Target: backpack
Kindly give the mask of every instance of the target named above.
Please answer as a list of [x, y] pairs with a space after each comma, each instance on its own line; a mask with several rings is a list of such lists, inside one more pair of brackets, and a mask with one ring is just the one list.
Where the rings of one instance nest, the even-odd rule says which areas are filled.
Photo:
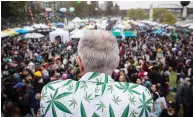
[[154, 103], [155, 111], [152, 113], [156, 116], [160, 116], [160, 115], [162, 111], [162, 110], [167, 108], [165, 97], [160, 97], [160, 96], [158, 92], [154, 92], [158, 95], [158, 97], [155, 101]]

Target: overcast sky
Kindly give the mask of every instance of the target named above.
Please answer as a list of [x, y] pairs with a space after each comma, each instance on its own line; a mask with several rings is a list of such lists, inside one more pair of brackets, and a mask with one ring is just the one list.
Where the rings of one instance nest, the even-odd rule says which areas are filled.
[[[150, 8], [150, 4], [154, 4], [152, 5], [155, 6], [161, 4], [176, 4], [180, 5], [180, 1], [116, 1], [116, 2], [120, 7], [120, 9], [124, 9], [135, 8]], [[193, 2], [192, 0], [188, 6], [189, 7], [193, 8]]]

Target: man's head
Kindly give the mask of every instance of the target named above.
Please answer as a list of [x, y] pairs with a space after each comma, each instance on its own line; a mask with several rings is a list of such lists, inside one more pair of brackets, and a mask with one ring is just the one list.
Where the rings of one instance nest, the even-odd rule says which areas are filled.
[[89, 31], [84, 37], [80, 39], [78, 46], [78, 53], [77, 62], [78, 62], [80, 67], [80, 71], [84, 73], [89, 72], [100, 72], [105, 73], [110, 75], [114, 69], [118, 66], [119, 60], [119, 53], [118, 44], [116, 39], [110, 32], [106, 31], [99, 30], [95, 30], [93, 31]]

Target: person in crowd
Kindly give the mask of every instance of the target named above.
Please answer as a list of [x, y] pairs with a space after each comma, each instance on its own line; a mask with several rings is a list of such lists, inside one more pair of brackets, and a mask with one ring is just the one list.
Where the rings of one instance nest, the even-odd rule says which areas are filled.
[[[134, 84], [130, 83], [126, 83], [123, 85], [114, 81], [110, 76], [115, 68], [116, 69], [119, 64], [119, 57], [118, 44], [116, 38], [110, 33], [106, 31], [96, 30], [95, 31], [91, 31], [86, 34], [79, 42], [78, 47], [78, 54], [77, 61], [79, 65], [81, 73], [83, 74], [82, 78], [78, 81], [73, 81], [67, 80], [59, 82], [55, 81], [54, 83], [44, 87], [42, 91], [42, 96], [46, 91], [48, 95], [55, 94], [49, 98], [53, 98], [58, 100], [53, 102], [56, 105], [66, 105], [66, 112], [58, 111], [61, 109], [56, 106], [55, 110], [57, 111], [56, 116], [74, 116], [78, 115], [93, 116], [97, 114], [97, 116], [109, 116], [112, 114], [107, 107], [114, 111], [114, 116], [120, 116], [125, 113], [123, 109], [120, 109], [119, 105], [114, 105], [115, 102], [119, 104], [119, 100], [114, 99], [106, 101], [107, 97], [118, 96], [123, 102], [126, 101], [129, 92], [132, 93], [132, 96], [135, 96], [135, 101], [137, 102], [134, 106], [130, 103], [123, 103], [120, 105], [126, 109], [129, 107], [131, 111], [139, 111], [138, 114], [140, 114], [140, 109], [137, 108], [144, 103], [140, 102], [140, 101], [144, 95], [148, 101], [147, 104], [151, 109], [152, 103], [151, 96], [148, 90], [144, 87], [139, 85], [135, 86]], [[41, 104], [45, 107], [40, 109], [41, 115], [52, 116], [50, 110], [46, 111], [45, 108], [50, 108], [49, 106], [52, 102], [47, 98], [41, 99]], [[109, 90], [110, 92], [105, 91], [105, 86], [108, 85], [115, 87], [113, 92], [111, 87]], [[63, 100], [67, 100], [67, 95], [68, 99], [73, 98], [72, 105], [67, 106], [69, 101], [62, 101]], [[126, 86], [133, 87], [130, 92], [122, 88]], [[148, 109], [146, 114], [150, 115], [150, 111]], [[45, 87], [53, 87], [55, 90], [50, 89]], [[81, 111], [76, 110], [81, 106]], [[71, 108], [71, 106], [78, 107], [78, 108]], [[73, 85], [77, 87], [73, 90]], [[66, 97], [61, 95], [66, 93]], [[81, 94], [85, 91], [85, 95]], [[94, 108], [98, 105], [98, 109]], [[141, 114], [145, 116], [145, 112]], [[90, 46], [94, 44], [97, 46]], [[67, 91], [72, 91], [76, 93], [74, 93]], [[74, 100], [76, 103], [73, 104]], [[137, 94], [142, 94], [142, 96]], [[112, 90], [112, 94], [110, 93]]]
[[182, 108], [183, 106], [183, 117], [188, 117], [188, 113], [189, 115], [188, 111], [189, 97], [189, 93], [191, 92], [189, 92], [191, 84], [190, 80], [191, 82], [191, 79], [189, 78], [185, 78], [183, 82], [184, 83], [181, 83], [177, 89], [177, 91], [175, 97], [176, 105], [176, 109], [177, 115], [181, 106]]
[[169, 101], [168, 104], [168, 108], [167, 109], [163, 109], [160, 116], [158, 117], [178, 117], [175, 110], [175, 103], [171, 101]]
[[40, 97], [41, 99], [40, 93], [36, 93], [35, 97], [30, 101], [30, 106], [31, 112], [34, 117], [38, 114], [38, 111], [40, 107]]
[[8, 100], [6, 100], [3, 105], [4, 117], [22, 117], [20, 110], [12, 101]]

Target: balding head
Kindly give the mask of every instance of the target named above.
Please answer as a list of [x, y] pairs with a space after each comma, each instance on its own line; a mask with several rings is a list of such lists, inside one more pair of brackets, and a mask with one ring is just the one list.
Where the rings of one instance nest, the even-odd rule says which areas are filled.
[[119, 58], [119, 52], [117, 40], [110, 32], [102, 30], [95, 30], [93, 31], [89, 31], [84, 37], [80, 39], [78, 46], [78, 55], [80, 58], [84, 69], [83, 71], [84, 73], [89, 72], [99, 72], [109, 74], [111, 74], [114, 69], [118, 66]]

